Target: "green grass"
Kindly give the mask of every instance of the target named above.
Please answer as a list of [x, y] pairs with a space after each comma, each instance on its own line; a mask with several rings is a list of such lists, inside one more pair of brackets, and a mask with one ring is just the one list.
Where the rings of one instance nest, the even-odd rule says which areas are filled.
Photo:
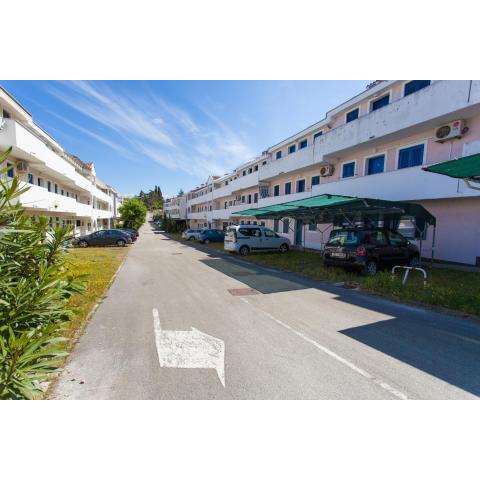
[[111, 247], [106, 247], [102, 248], [73, 248], [69, 250], [67, 262], [67, 269], [76, 275], [85, 275], [83, 281], [86, 283], [87, 287], [83, 294], [75, 294], [69, 301], [69, 306], [75, 313], [69, 322], [64, 335], [69, 339], [69, 349], [72, 348], [75, 340], [85, 327], [88, 316], [93, 307], [101, 300], [110, 284], [113, 276], [128, 253], [129, 248]]
[[[480, 316], [480, 273], [467, 271], [457, 270], [453, 268], [425, 267], [428, 274], [428, 286], [423, 288], [423, 277], [420, 272], [410, 272], [408, 281], [405, 286], [401, 285], [402, 272], [393, 280], [389, 271], [379, 273], [373, 277], [367, 277], [338, 268], [327, 268], [323, 266], [319, 252], [293, 250], [286, 254], [281, 254], [274, 252], [252, 254], [242, 259], [256, 264], [299, 274], [322, 281], [341, 282], [345, 281], [354, 282], [363, 290], [386, 296], [400, 301], [417, 302], [423, 304], [443, 307], [467, 314]], [[222, 243], [212, 243], [204, 246], [209, 249], [217, 251], [224, 251]], [[182, 236], [178, 234], [173, 236], [179, 240]]]

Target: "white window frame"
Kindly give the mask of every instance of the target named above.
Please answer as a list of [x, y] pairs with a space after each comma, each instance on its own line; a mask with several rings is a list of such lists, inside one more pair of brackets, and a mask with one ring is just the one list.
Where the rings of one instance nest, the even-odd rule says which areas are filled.
[[[404, 93], [405, 88], [404, 88], [406, 84], [412, 81], [412, 79], [410, 80], [406, 80], [402, 82], [401, 83], [401, 94], [400, 98], [406, 98], [405, 94]], [[434, 80], [430, 80], [430, 82], [431, 82], [429, 86], [432, 86], [435, 82]], [[407, 97], [409, 96], [408, 94]]]
[[401, 150], [411, 147], [417, 146], [423, 143], [424, 147], [422, 162], [421, 166], [425, 165], [427, 156], [428, 140], [423, 140], [400, 146], [396, 148], [395, 163], [395, 170], [405, 170], [403, 169], [399, 169], [399, 154], [400, 150]]
[[373, 109], [372, 111], [373, 105], [373, 103], [379, 100], [388, 95], [389, 97], [389, 106], [392, 102], [392, 89], [390, 89], [380, 94], [371, 98], [368, 103], [368, 112], [371, 113], [375, 111]]
[[347, 122], [347, 115], [352, 112], [358, 109], [358, 115], [357, 119], [359, 119], [361, 115], [361, 110], [360, 105], [357, 105], [357, 106], [345, 112], [344, 120], [344, 124], [347, 124], [351, 122]]
[[[340, 169], [341, 179], [350, 179], [355, 177], [358, 176], [357, 173], [358, 172], [357, 167], [357, 161], [355, 158], [354, 160], [350, 160], [342, 162], [340, 165], [341, 168]], [[351, 177], [344, 177], [343, 174], [343, 168], [344, 164], [350, 164], [348, 163], [353, 163], [355, 164], [354, 169], [354, 175]]]
[[371, 176], [367, 174], [368, 164], [368, 159], [383, 155], [384, 157], [384, 169], [382, 173], [386, 173], [387, 170], [386, 167], [387, 162], [388, 158], [387, 151], [384, 151], [372, 154], [371, 154], [367, 156], [363, 157], [363, 175], [366, 176]]

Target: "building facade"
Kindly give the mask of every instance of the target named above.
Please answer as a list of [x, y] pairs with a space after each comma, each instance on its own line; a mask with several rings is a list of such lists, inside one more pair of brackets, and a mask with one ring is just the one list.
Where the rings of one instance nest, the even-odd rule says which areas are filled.
[[[267, 149], [259, 157], [240, 166], [229, 174], [219, 177], [211, 176], [204, 185], [186, 193], [186, 216], [191, 227], [221, 228], [233, 223], [256, 223], [254, 218], [236, 216], [235, 212], [250, 208], [267, 206], [326, 193], [391, 200], [419, 202], [437, 218], [435, 259], [480, 266], [480, 191], [469, 188], [461, 181], [425, 172], [421, 167], [480, 152], [480, 81], [458, 81], [375, 81], [363, 92], [328, 112], [324, 119]], [[293, 243], [320, 249], [327, 239], [331, 225], [299, 225], [285, 218], [285, 222], [266, 221], [267, 225], [284, 235], [288, 235]], [[429, 231], [422, 239], [422, 255], [430, 256], [434, 231]]]
[[12, 146], [12, 151], [3, 167], [7, 167], [7, 177], [18, 176], [22, 183], [30, 188], [18, 198], [28, 213], [34, 216], [45, 216], [49, 218], [52, 225], [71, 225], [76, 234], [83, 234], [104, 228], [112, 228], [120, 215], [118, 210], [122, 201], [121, 196], [110, 186], [99, 179], [96, 175], [94, 164], [84, 162], [77, 157], [68, 153], [48, 134], [35, 124], [30, 113], [4, 89], [0, 86], [0, 150], [4, 151]]
[[166, 215], [167, 215], [173, 220], [186, 220], [186, 199], [185, 195], [177, 196], [165, 199], [164, 205], [163, 209]]

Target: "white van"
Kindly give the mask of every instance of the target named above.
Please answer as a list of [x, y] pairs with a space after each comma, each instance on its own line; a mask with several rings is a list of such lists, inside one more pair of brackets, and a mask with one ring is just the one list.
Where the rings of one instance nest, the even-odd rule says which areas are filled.
[[251, 225], [241, 225], [237, 226], [231, 226], [227, 228], [224, 239], [224, 249], [228, 251], [236, 252], [243, 256], [255, 251], [276, 250], [285, 253], [289, 251], [290, 247], [290, 240], [277, 234], [272, 230], [263, 226]]

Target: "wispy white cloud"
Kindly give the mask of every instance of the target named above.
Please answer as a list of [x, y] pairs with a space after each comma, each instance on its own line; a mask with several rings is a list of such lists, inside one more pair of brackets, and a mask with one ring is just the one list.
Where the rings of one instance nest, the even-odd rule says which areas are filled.
[[[180, 171], [202, 179], [211, 174], [222, 174], [251, 158], [253, 154], [247, 143], [240, 134], [230, 127], [211, 111], [200, 105], [192, 105], [188, 112], [179, 106], [167, 101], [145, 84], [139, 83], [137, 91], [125, 91], [120, 85], [114, 89], [104, 83], [78, 81], [74, 82], [64, 82], [59, 86], [46, 86], [48, 92], [62, 102], [102, 126], [113, 135], [100, 135], [92, 130], [62, 117], [66, 123], [113, 149], [125, 154], [129, 152], [135, 156], [146, 158], [171, 170]], [[196, 118], [192, 116], [191, 112], [197, 113]]]

